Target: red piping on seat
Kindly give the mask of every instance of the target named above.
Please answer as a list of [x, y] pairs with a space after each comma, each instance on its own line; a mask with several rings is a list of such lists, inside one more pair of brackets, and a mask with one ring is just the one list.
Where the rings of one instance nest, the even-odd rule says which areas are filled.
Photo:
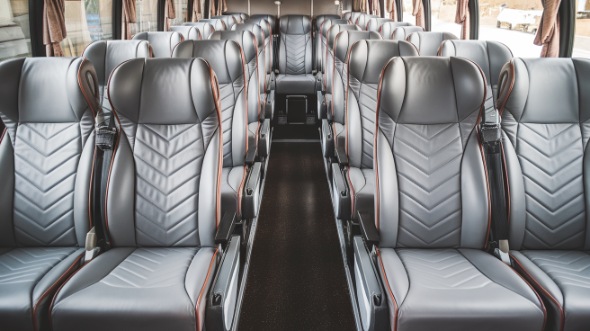
[[213, 263], [218, 253], [218, 250], [216, 249], [211, 259], [207, 273], [207, 275], [203, 284], [195, 305], [195, 316], [197, 325], [196, 326], [196, 331], [202, 331], [202, 327], [203, 321], [200, 320], [199, 316], [199, 312], [200, 302], [204, 293], [210, 278], [213, 267]]

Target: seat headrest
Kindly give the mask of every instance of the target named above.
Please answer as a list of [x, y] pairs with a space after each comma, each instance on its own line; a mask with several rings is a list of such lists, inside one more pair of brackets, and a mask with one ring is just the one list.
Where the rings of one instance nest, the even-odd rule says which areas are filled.
[[212, 19], [219, 19], [223, 21], [227, 30], [231, 30], [231, 29], [234, 25], [238, 23], [237, 19], [234, 16], [230, 15], [221, 15], [219, 16], [213, 16]]
[[590, 59], [554, 58], [533, 58], [527, 59], [515, 58], [501, 69], [498, 103], [500, 113], [508, 112], [512, 114], [517, 122], [554, 124], [559, 123], [583, 123], [590, 120], [590, 81], [586, 78], [590, 76]]
[[287, 15], [280, 18], [280, 34], [297, 35], [303, 35], [311, 33], [311, 21], [309, 16], [301, 15]]
[[179, 44], [176, 48], [173, 54], [173, 58], [194, 58], [199, 57], [205, 59], [213, 69], [217, 77], [219, 84], [231, 84], [245, 75], [245, 64], [242, 58], [242, 51], [239, 44], [232, 40], [203, 40], [201, 41], [186, 41]]
[[336, 24], [331, 27], [328, 33], [327, 38], [327, 44], [329, 48], [329, 49], [333, 49], [334, 42], [338, 34], [343, 31], [360, 31], [359, 27], [357, 25], [351, 24]]
[[397, 123], [426, 125], [431, 124], [458, 123], [476, 112], [480, 113], [484, 104], [486, 89], [485, 78], [477, 65], [471, 61], [462, 58], [412, 57], [394, 57], [383, 70], [379, 91], [378, 112], [386, 114]]
[[362, 40], [377, 39], [381, 39], [381, 36], [377, 32], [361, 31], [357, 31], [354, 30], [350, 31], [343, 31], [338, 34], [335, 40], [334, 45], [334, 56], [340, 60], [341, 62], [346, 63], [349, 50], [355, 43]]
[[352, 12], [350, 18], [350, 22], [353, 24], [355, 24], [358, 19], [363, 13], [359, 12]]
[[391, 39], [391, 36], [393, 32], [397, 27], [404, 26], [412, 26], [410, 23], [406, 22], [384, 22], [379, 29], [380, 34], [381, 34], [384, 39]]
[[[267, 20], [261, 19], [258, 20], [254, 19], [249, 19], [244, 22], [244, 24], [251, 24], [258, 25], [261, 29], [264, 34], [265, 38], [270, 38], [272, 34], [272, 28], [270, 24]], [[236, 25], [237, 28], [240, 25]]]
[[323, 37], [327, 38], [328, 34], [329, 31], [332, 26], [338, 24], [351, 24], [350, 22], [344, 19], [326, 19], [321, 26], [320, 33], [321, 33]]
[[322, 24], [327, 20], [337, 19], [341, 19], [341, 17], [337, 15], [332, 15], [329, 14], [325, 15], [319, 15], [315, 17], [315, 27], [316, 31], [319, 31], [321, 27]]
[[143, 40], [111, 40], [107, 41], [97, 41], [90, 44], [84, 51], [83, 56], [93, 63], [96, 71], [99, 85], [106, 86], [109, 76], [116, 67], [127, 60], [135, 58], [146, 58], [150, 57], [150, 47], [148, 42]]
[[253, 23], [244, 23], [242, 24], [238, 24], [233, 27], [233, 31], [248, 31], [253, 33], [256, 39], [259, 50], [260, 51], [264, 46], [265, 41], [266, 37], [265, 33], [260, 25]]
[[98, 108], [98, 84], [96, 75], [93, 65], [87, 60], [83, 58], [72, 58], [48, 57], [46, 58], [26, 58], [7, 60], [0, 63], [0, 115], [8, 121], [4, 124], [8, 127], [10, 122], [56, 123], [79, 122], [83, 116], [89, 109], [95, 113]]
[[494, 41], [472, 40], [445, 40], [440, 47], [439, 55], [445, 57], [463, 57], [471, 60], [480, 66], [486, 76], [488, 84], [493, 86], [498, 84], [500, 73], [504, 65], [513, 58], [511, 50], [505, 45], [499, 42]]
[[[418, 26], [397, 26], [393, 31], [389, 39], [396, 40], [406, 40], [409, 35], [416, 32], [421, 32], [425, 30], [422, 27]], [[384, 38], [388, 38], [385, 35]]]
[[415, 32], [408, 35], [407, 40], [416, 46], [421, 56], [437, 56], [441, 45], [443, 41], [448, 40], [452, 40], [459, 39], [454, 34], [446, 32], [438, 32], [424, 31], [422, 32]]
[[252, 32], [248, 31], [217, 31], [212, 34], [210, 40], [230, 40], [234, 41], [238, 43], [242, 49], [246, 63], [249, 63], [256, 60], [258, 52], [257, 49], [257, 42], [256, 38]]
[[170, 27], [170, 31], [178, 32], [178, 33], [182, 34], [184, 40], [203, 40], [200, 30], [198, 29], [194, 26], [188, 26], [184, 25], [182, 26], [172, 26]]
[[221, 31], [228, 30], [227, 24], [221, 19], [203, 19], [198, 22], [207, 23], [208, 23], [212, 25], [215, 31]]
[[201, 34], [202, 40], [208, 40], [210, 36], [215, 30], [214, 26], [210, 23], [206, 22], [188, 22], [183, 24], [186, 26], [192, 26], [199, 30], [200, 34]]
[[252, 20], [262, 21], [263, 20], [268, 22], [273, 30], [276, 29], [276, 20], [275, 16], [271, 15], [263, 14], [259, 14], [257, 15], [251, 15], [250, 18]]
[[371, 84], [379, 83], [380, 78], [383, 68], [392, 57], [409, 56], [418, 56], [417, 50], [411, 43], [404, 41], [382, 40], [366, 40], [358, 42], [351, 47], [348, 63], [350, 76], [355, 78], [359, 81], [364, 83]]
[[136, 124], [154, 124], [167, 125], [201, 123], [210, 116], [217, 112], [217, 106], [219, 93], [215, 75], [204, 59], [134, 59], [122, 64], [114, 70], [109, 83], [110, 100], [114, 113]]
[[389, 22], [395, 22], [395, 20], [387, 18], [376, 18], [374, 17], [367, 20], [366, 29], [368, 31], [372, 31], [379, 32], [380, 29], [383, 24]]
[[352, 12], [347, 12], [343, 14], [342, 17], [343, 19], [350, 20], [351, 16], [352, 16]]
[[148, 41], [153, 50], [154, 57], [159, 58], [168, 58], [170, 57], [175, 46], [179, 43], [184, 40], [183, 36], [178, 32], [170, 31], [172, 32], [157, 31], [152, 32], [143, 32], [136, 34], [133, 38], [133, 40], [144, 40]]

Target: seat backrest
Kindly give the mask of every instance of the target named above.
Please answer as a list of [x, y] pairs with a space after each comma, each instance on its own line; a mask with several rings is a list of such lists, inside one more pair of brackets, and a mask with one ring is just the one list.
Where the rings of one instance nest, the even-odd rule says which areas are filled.
[[327, 41], [328, 33], [331, 27], [336, 24], [351, 24], [348, 20], [342, 19], [326, 19], [321, 26], [319, 35], [320, 41], [320, 55], [321, 59], [320, 61], [322, 73], [325, 74], [325, 66], [327, 53]]
[[407, 40], [408, 36], [413, 33], [417, 32], [421, 32], [425, 30], [421, 27], [419, 26], [397, 26], [393, 31], [389, 37], [384, 36], [384, 39], [399, 40]]
[[212, 18], [210, 19], [203, 19], [199, 20], [199, 22], [206, 23], [208, 23], [212, 25], [215, 31], [224, 31], [229, 30], [225, 21], [222, 19], [217, 18], [217, 19]]
[[442, 43], [447, 40], [454, 40], [459, 39], [454, 34], [446, 32], [441, 32], [423, 31], [421, 32], [416, 32], [412, 33], [408, 36], [406, 40], [410, 42], [416, 46], [421, 57], [422, 56], [437, 56]]
[[[200, 33], [203, 41], [209, 39], [210, 35], [217, 30], [215, 28], [211, 23], [207, 22], [203, 22], [201, 21], [199, 22], [188, 22], [183, 24], [187, 26], [192, 26], [199, 30]], [[194, 40], [192, 39], [186, 39], [189, 40]]]
[[343, 13], [342, 18], [350, 22], [352, 16], [352, 12], [345, 12], [347, 13]]
[[221, 173], [222, 144], [220, 135], [219, 94], [214, 73], [203, 59], [133, 59], [115, 69], [109, 83], [110, 98], [117, 121], [120, 136], [117, 143], [107, 185], [106, 202], [107, 226], [113, 245], [117, 247], [212, 247], [217, 225], [220, 219], [220, 199], [219, 184]]
[[[367, 40], [358, 42], [351, 47], [348, 56], [346, 86], [343, 100], [346, 100], [346, 108], [342, 119], [346, 129], [346, 149], [351, 167], [373, 169], [373, 155], [374, 137], [379, 83], [382, 70], [392, 57], [403, 57], [418, 56], [417, 50], [411, 43], [404, 41], [380, 40]], [[337, 51], [337, 56], [341, 57], [342, 53]]]
[[172, 26], [170, 27], [170, 31], [178, 32], [178, 33], [182, 34], [184, 40], [203, 40], [200, 30], [193, 26], [181, 25], [183, 26]]
[[92, 222], [89, 212], [89, 195], [94, 153], [94, 117], [98, 107], [98, 84], [92, 63], [82, 58], [53, 58], [25, 58], [9, 60], [0, 63], [0, 117], [6, 127], [0, 134], [0, 171], [2, 178], [0, 193], [0, 247], [84, 247], [85, 237]]
[[326, 20], [330, 20], [341, 19], [341, 17], [337, 15], [331, 14], [328, 14], [324, 15], [319, 15], [315, 17], [314, 22], [314, 31], [316, 32], [320, 31], [322, 25]]
[[389, 22], [395, 22], [395, 20], [387, 18], [379, 18], [373, 17], [367, 20], [366, 29], [367, 31], [380, 32], [381, 26], [386, 23]]
[[380, 233], [380, 247], [439, 248], [464, 248], [483, 249], [487, 240], [490, 221], [490, 207], [483, 154], [479, 144], [477, 127], [485, 96], [485, 78], [476, 64], [468, 60], [460, 58], [414, 57], [398, 57], [392, 59], [384, 68], [378, 92], [377, 112], [376, 116], [377, 126], [374, 153], [375, 160], [376, 188], [375, 205], [376, 225]]
[[173, 50], [175, 46], [179, 43], [184, 40], [183, 36], [178, 32], [170, 32], [157, 31], [153, 32], [143, 32], [136, 34], [133, 38], [133, 40], [147, 40], [152, 48], [153, 53], [153, 57], [158, 58], [170, 58]]
[[413, 25], [407, 22], [397, 22], [393, 21], [395, 22], [384, 22], [381, 26], [379, 31], [383, 39], [392, 39], [391, 37], [393, 32], [397, 27], [406, 26], [413, 26]]
[[358, 12], [352, 12], [350, 18], [349, 17], [350, 24], [356, 24], [356, 23], [361, 15], [365, 14], [364, 13]]
[[267, 76], [270, 75], [273, 70], [274, 66], [274, 59], [273, 36], [273, 28], [267, 19], [253, 19], [251, 18], [246, 21], [246, 23], [255, 23], [261, 27], [266, 39], [265, 40], [264, 50], [265, 54], [265, 62], [266, 72]]
[[259, 24], [253, 23], [245, 23], [243, 24], [238, 24], [234, 26], [234, 31], [248, 31], [254, 34], [257, 44], [257, 65], [258, 75], [257, 79], [259, 86], [258, 93], [262, 94], [266, 92], [267, 88], [267, 80], [266, 80], [268, 61], [266, 57], [267, 53], [265, 48], [267, 39], [263, 30]]
[[97, 41], [90, 44], [84, 51], [83, 57], [88, 59], [94, 65], [97, 76], [99, 88], [100, 104], [105, 111], [110, 111], [111, 107], [106, 90], [108, 80], [113, 70], [122, 63], [128, 60], [136, 58], [146, 58], [150, 57], [150, 49], [148, 41], [138, 40], [111, 40], [107, 41]]
[[248, 15], [244, 13], [236, 12], [226, 12], [226, 15], [231, 15], [236, 20], [237, 24], [243, 23], [247, 18], [248, 20]]
[[260, 120], [260, 112], [261, 108], [260, 99], [260, 90], [258, 66], [258, 61], [257, 40], [253, 33], [249, 31], [217, 31], [211, 36], [210, 40], [231, 40], [236, 42], [241, 48], [246, 66], [247, 86], [247, 91], [248, 123], [254, 123]]
[[279, 72], [283, 74], [297, 75], [308, 74], [312, 73], [312, 50], [311, 21], [308, 16], [300, 15], [287, 15], [280, 18], [279, 65]]
[[365, 40], [381, 39], [380, 35], [376, 32], [350, 30], [340, 32], [336, 37], [333, 48], [334, 58], [334, 67], [332, 75], [332, 100], [331, 105], [332, 121], [343, 124], [345, 123], [345, 94], [348, 78], [348, 55], [350, 50], [354, 44], [360, 41]]
[[332, 91], [332, 87], [334, 67], [334, 55], [333, 48], [336, 37], [340, 32], [345, 31], [360, 31], [360, 29], [357, 25], [353, 24], [334, 24], [328, 32], [326, 44], [326, 54], [324, 58], [326, 67], [324, 71], [323, 79], [323, 83], [326, 92], [331, 93]]
[[315, 17], [314, 22], [314, 61], [313, 68], [320, 72], [321, 68], [321, 64], [323, 56], [323, 48], [322, 31], [321, 33], [323, 23], [330, 20], [336, 20], [341, 18], [337, 15], [320, 15]]
[[461, 57], [466, 58], [478, 64], [486, 76], [487, 82], [487, 88], [485, 110], [492, 110], [496, 108], [496, 103], [500, 73], [504, 65], [513, 59], [512, 51], [505, 45], [499, 42], [493, 41], [467, 40], [446, 40], [441, 44], [439, 55], [446, 57]]
[[215, 73], [218, 81], [223, 134], [223, 167], [243, 166], [248, 145], [247, 127], [248, 121], [248, 101], [247, 70], [242, 49], [239, 44], [231, 40], [205, 40], [203, 41], [186, 41], [178, 45], [174, 52], [173, 57], [178, 58], [202, 58], [208, 62]]
[[367, 23], [369, 19], [375, 17], [372, 15], [362, 13], [357, 19], [355, 23], [361, 30], [366, 30], [367, 26]]
[[234, 25], [238, 24], [238, 22], [236, 18], [232, 15], [221, 15], [219, 16], [213, 16], [212, 19], [219, 19], [223, 21], [224, 21], [226, 30], [231, 30]]
[[272, 31], [278, 31], [277, 28], [277, 20], [275, 16], [274, 15], [262, 14], [259, 14], [255, 15], [251, 15], [250, 18], [252, 20], [259, 20], [257, 21], [263, 20], [267, 21], [270, 24]]
[[516, 58], [505, 66], [501, 73], [498, 103], [502, 121], [504, 157], [508, 187], [510, 234], [510, 248], [516, 250], [590, 250], [590, 231], [588, 213], [589, 202], [588, 197], [588, 142], [590, 134], [590, 82], [587, 78], [590, 74], [590, 63], [589, 59], [553, 58], [520, 59]]

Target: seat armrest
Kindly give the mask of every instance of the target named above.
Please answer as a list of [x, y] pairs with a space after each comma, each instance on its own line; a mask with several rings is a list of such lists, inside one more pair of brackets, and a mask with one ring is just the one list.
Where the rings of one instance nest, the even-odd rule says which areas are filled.
[[256, 162], [250, 169], [248, 173], [242, 196], [242, 219], [252, 219], [257, 217], [258, 208], [260, 204], [260, 193], [262, 177], [262, 162]]
[[259, 131], [258, 148], [258, 155], [260, 158], [264, 158], [268, 157], [269, 152], [270, 148], [271, 138], [271, 127], [270, 122], [272, 121], [268, 118], [263, 120], [263, 121]]
[[362, 238], [357, 236], [353, 238], [354, 264], [354, 274], [356, 301], [360, 312], [362, 329], [374, 331], [389, 330], [389, 314], [387, 300], [380, 277], [376, 269], [370, 254], [363, 242]]
[[377, 245], [380, 240], [380, 236], [375, 224], [375, 217], [373, 212], [358, 212], [358, 217], [361, 229], [361, 233], [364, 239], [370, 246]]
[[236, 235], [231, 237], [229, 244], [223, 255], [208, 296], [205, 315], [206, 329], [216, 331], [227, 331], [231, 330], [234, 323], [234, 317], [236, 309], [239, 285], [240, 274], [240, 249], [241, 243], [240, 236]]
[[280, 73], [279, 69], [274, 69], [274, 72], [275, 76], [278, 76]]
[[317, 110], [318, 120], [321, 120], [327, 118], [327, 106], [324, 94], [322, 91], [317, 91], [316, 93], [317, 99], [316, 97], [317, 103]]
[[275, 111], [275, 91], [273, 90], [268, 90], [266, 96], [264, 110], [265, 108], [264, 118], [267, 119], [273, 120]]
[[250, 146], [246, 154], [245, 161], [246, 165], [247, 165], [250, 167], [254, 164], [256, 160], [257, 150], [257, 146]]
[[216, 233], [215, 238], [215, 244], [227, 244], [231, 237], [234, 231], [237, 221], [236, 212], [224, 212]]
[[321, 134], [323, 154], [325, 158], [328, 158], [334, 156], [334, 138], [333, 131], [332, 127], [326, 119], [322, 119]]
[[338, 142], [336, 146], [335, 153], [336, 158], [340, 167], [344, 167], [348, 166], [349, 162], [347, 154], [345, 148], [345, 142], [344, 137], [339, 137]]
[[331, 165], [332, 169], [332, 189], [334, 209], [336, 214], [336, 217], [341, 220], [347, 220], [351, 219], [351, 204], [350, 193], [347, 182], [345, 178], [343, 173], [338, 164], [334, 163]]

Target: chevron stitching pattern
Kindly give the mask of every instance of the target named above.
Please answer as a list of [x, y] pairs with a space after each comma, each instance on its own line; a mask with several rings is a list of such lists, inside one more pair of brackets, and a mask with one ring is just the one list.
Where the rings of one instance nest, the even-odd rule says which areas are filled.
[[223, 134], [223, 146], [224, 167], [233, 164], [232, 157], [232, 138], [233, 116], [236, 102], [236, 98], [239, 91], [235, 91], [233, 84], [220, 84], [220, 99]]
[[15, 184], [14, 221], [16, 238], [19, 243], [25, 245], [62, 246], [77, 245], [77, 241], [74, 227], [74, 193], [78, 163], [82, 148], [80, 127], [78, 123], [26, 123], [20, 124], [16, 132], [17, 136], [15, 148]]
[[455, 250], [428, 250], [428, 252], [417, 250], [402, 250], [397, 251], [400, 258], [406, 268], [409, 278], [420, 287], [443, 290], [450, 289], [457, 289], [464, 290], [482, 288], [492, 283], [490, 279], [485, 276], [471, 263], [461, 254]]
[[447, 125], [420, 125], [398, 124], [393, 146], [398, 175], [398, 181], [400, 196], [400, 210], [398, 242], [398, 247], [451, 247], [460, 245], [461, 216], [460, 172], [461, 157], [463, 153], [458, 124], [454, 123]]
[[359, 108], [362, 121], [362, 156], [361, 163], [363, 168], [373, 168], [373, 151], [376, 113], [377, 102], [378, 84], [362, 84], [360, 88]]
[[568, 287], [574, 287], [586, 289], [590, 289], [590, 256], [587, 252], [573, 251], [553, 251], [531, 252], [523, 251], [522, 253], [526, 256], [553, 279], [562, 289]]
[[200, 124], [164, 125], [151, 125], [143, 124], [138, 127], [134, 152], [137, 177], [136, 210], [136, 239], [139, 245], [160, 246], [198, 245], [198, 188], [200, 180], [200, 172], [204, 151]]
[[186, 273], [193, 258], [198, 251], [194, 249], [187, 249], [161, 248], [155, 249], [152, 248], [148, 249], [138, 249], [133, 252], [110, 273], [100, 281], [101, 283], [108, 286], [120, 288], [159, 288], [177, 286], [185, 283]]
[[526, 223], [523, 247], [539, 249], [565, 249], [580, 248], [584, 245], [586, 216], [585, 209], [583, 179], [583, 148], [581, 132], [578, 124], [528, 124], [520, 123], [518, 133], [518, 146], [517, 151], [523, 174], [525, 187], [526, 205]]
[[286, 35], [285, 38], [286, 54], [287, 74], [300, 75], [306, 73], [306, 62], [305, 64], [307, 49], [308, 35]]
[[3, 285], [35, 282], [48, 272], [52, 268], [76, 250], [75, 248], [17, 248], [0, 255], [0, 284]]

